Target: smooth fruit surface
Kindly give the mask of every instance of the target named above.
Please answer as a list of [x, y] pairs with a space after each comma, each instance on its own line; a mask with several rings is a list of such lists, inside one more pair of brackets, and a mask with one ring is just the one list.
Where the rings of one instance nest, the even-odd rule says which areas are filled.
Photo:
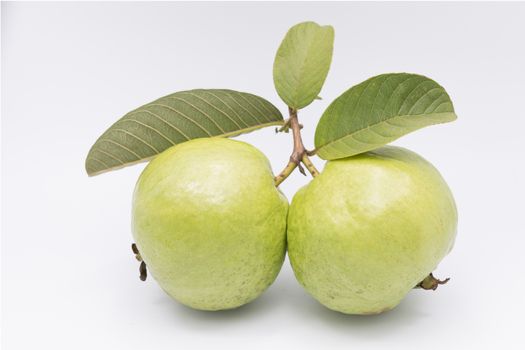
[[147, 166], [139, 178], [134, 193], [132, 213], [133, 236], [150, 272], [165, 291], [179, 302], [196, 309], [215, 310], [235, 308], [251, 301], [263, 292], [275, 279], [282, 265], [286, 248], [286, 222], [288, 203], [283, 194], [275, 187], [271, 167], [266, 157], [254, 147], [243, 142], [219, 138], [208, 138], [189, 141], [165, 150]]
[[288, 254], [297, 279], [311, 295], [328, 308], [350, 314], [373, 314], [388, 310], [396, 306], [409, 291], [428, 275], [451, 249], [456, 235], [457, 217], [455, 202], [447, 185], [439, 173], [431, 164], [415, 153], [399, 147], [384, 147], [353, 157], [328, 162], [321, 174], [296, 194], [290, 208], [288, 223]]

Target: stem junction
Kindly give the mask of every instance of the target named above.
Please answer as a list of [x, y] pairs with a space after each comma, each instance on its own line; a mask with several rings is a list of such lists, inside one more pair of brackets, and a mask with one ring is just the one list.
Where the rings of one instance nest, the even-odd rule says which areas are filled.
[[306, 175], [304, 168], [303, 169], [302, 163], [314, 178], [319, 174], [319, 172], [309, 158], [309, 153], [305, 148], [302, 140], [301, 133], [302, 126], [298, 120], [298, 111], [290, 107], [289, 108], [289, 118], [284, 125], [279, 131], [287, 132], [291, 128], [293, 137], [293, 150], [288, 163], [284, 169], [275, 178], [275, 185], [277, 186], [283, 182], [297, 167], [303, 175]]

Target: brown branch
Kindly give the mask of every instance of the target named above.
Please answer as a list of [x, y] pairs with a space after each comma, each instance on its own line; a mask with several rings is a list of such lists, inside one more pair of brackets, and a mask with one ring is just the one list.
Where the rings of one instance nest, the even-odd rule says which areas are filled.
[[302, 162], [313, 177], [317, 176], [319, 173], [309, 158], [301, 137], [301, 132], [302, 126], [298, 120], [297, 110], [289, 107], [289, 118], [286, 122], [286, 124], [292, 130], [293, 140], [293, 150], [288, 163], [281, 173], [275, 177], [275, 185], [277, 186], [281, 183], [298, 167], [304, 175], [305, 172], [301, 165]]

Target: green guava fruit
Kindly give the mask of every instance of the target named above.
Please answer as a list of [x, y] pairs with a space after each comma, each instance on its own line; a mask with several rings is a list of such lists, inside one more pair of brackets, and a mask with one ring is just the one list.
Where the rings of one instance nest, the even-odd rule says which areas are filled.
[[254, 300], [274, 281], [283, 263], [286, 247], [286, 225], [288, 201], [275, 185], [269, 161], [257, 148], [243, 142], [220, 138], [205, 138], [192, 140], [172, 147], [157, 156], [145, 169], [138, 180], [133, 196], [132, 217], [133, 236], [141, 256], [150, 272], [162, 288], [173, 298], [190, 307], [203, 310], [218, 310], [235, 308]]
[[290, 209], [288, 221], [288, 253], [296, 278], [313, 297], [330, 309], [349, 314], [375, 314], [394, 308], [406, 294], [433, 271], [442, 259], [452, 248], [456, 233], [457, 221], [457, 211], [451, 191], [437, 170], [427, 161], [415, 153], [399, 147], [383, 147], [376, 150], [352, 157], [328, 162], [321, 174], [304, 187], [294, 196]]

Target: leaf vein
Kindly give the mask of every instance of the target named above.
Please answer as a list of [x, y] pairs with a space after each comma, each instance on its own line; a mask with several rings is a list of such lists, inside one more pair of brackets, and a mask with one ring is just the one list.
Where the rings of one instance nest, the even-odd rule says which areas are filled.
[[158, 130], [157, 129], [150, 126], [135, 119], [130, 118], [128, 119], [123, 119], [118, 122], [133, 122], [140, 125], [153, 131], [159, 135], [173, 145], [175, 145], [175, 143], [173, 141]]
[[99, 148], [94, 149], [94, 151], [96, 151], [105, 155], [121, 163], [122, 164], [124, 164], [124, 161], [108, 152], [105, 151]]
[[[208, 130], [194, 120], [189, 117], [183, 113], [167, 105], [155, 103], [156, 104], [152, 103], [153, 104], [149, 104], [149, 106], [159, 106], [171, 110], [180, 115], [187, 120], [191, 122], [197, 126], [202, 130], [209, 136], [213, 136]], [[188, 140], [190, 139], [189, 137]]]
[[137, 158], [137, 160], [142, 158], [142, 157], [132, 150], [122, 144], [111, 139], [103, 138], [99, 139], [100, 142], [108, 142], [116, 145], [120, 147], [133, 155]]
[[205, 112], [200, 109], [185, 99], [177, 97], [171, 96], [166, 97], [169, 99], [171, 99], [178, 100], [184, 103], [185, 103], [198, 111], [202, 114], [214, 124], [221, 132], [222, 133], [226, 133], [226, 131], [220, 127], [221, 126], [217, 124], [214, 119]]
[[113, 128], [112, 131], [116, 131], [124, 133], [138, 140], [150, 148], [157, 153], [160, 153], [160, 151], [155, 147], [142, 138], [127, 130], [120, 128]]
[[410, 109], [407, 113], [409, 116], [411, 113], [416, 107], [420, 101], [430, 93], [433, 91], [437, 90], [442, 89], [442, 88], [438, 86], [428, 90], [421, 96], [416, 100]]
[[248, 110], [237, 101], [230, 93], [230, 91], [226, 90], [224, 90], [224, 94], [225, 93], [232, 98], [233, 101], [249, 114], [252, 118], [253, 119], [259, 124], [263, 124], [264, 123], [255, 116]]
[[241, 128], [241, 126], [233, 119], [227, 114], [223, 111], [212, 104], [208, 101], [197, 95], [189, 91], [184, 91], [186, 92], [181, 92], [188, 94], [197, 98], [216, 110], [220, 113], [227, 117], [230, 120], [239, 128]]
[[266, 114], [263, 112], [249, 101], [244, 95], [238, 92], [231, 91], [234, 93], [244, 100], [245, 101], [256, 110], [260, 113], [261, 113], [261, 117], [264, 117], [264, 120], [269, 122], [272, 120], [265, 117]]

